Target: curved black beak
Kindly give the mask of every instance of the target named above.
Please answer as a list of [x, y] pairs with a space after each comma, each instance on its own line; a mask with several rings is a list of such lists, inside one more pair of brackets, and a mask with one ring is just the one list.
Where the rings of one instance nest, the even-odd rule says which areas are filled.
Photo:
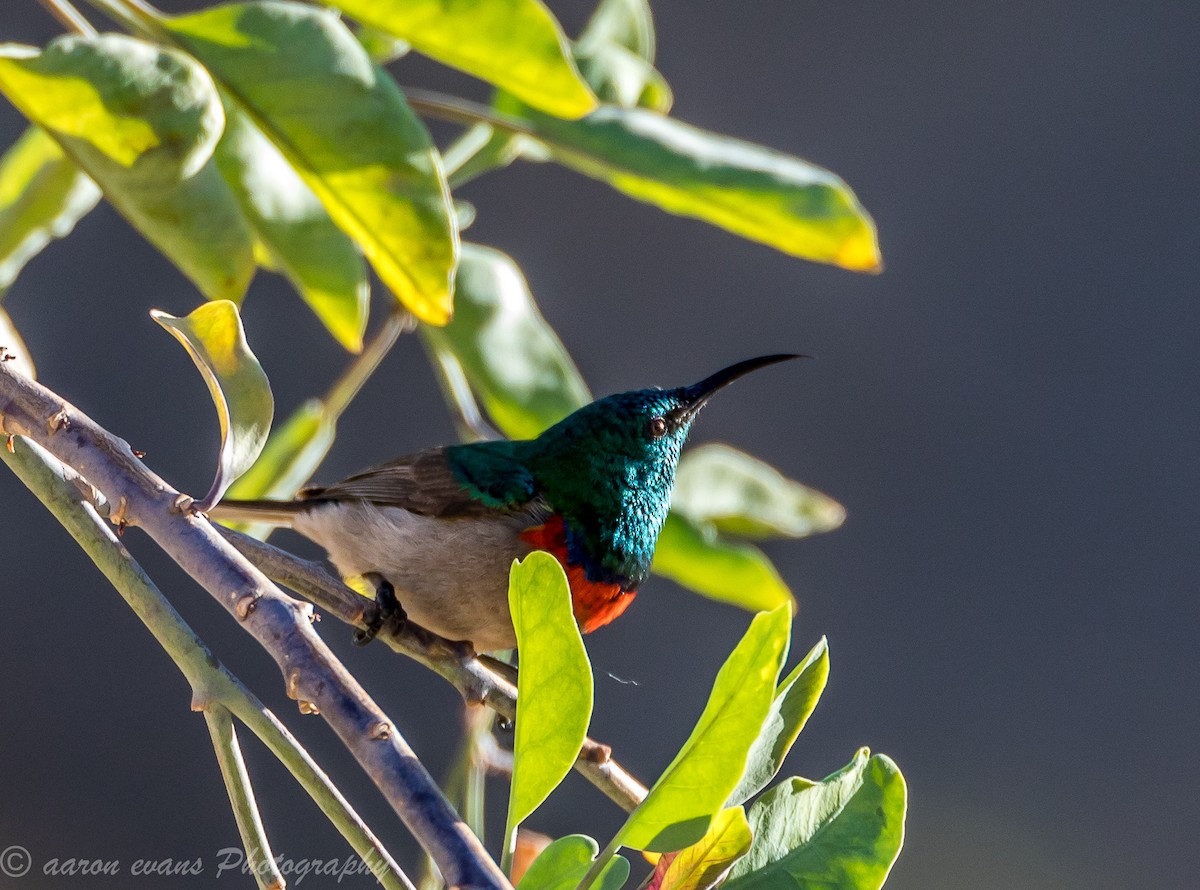
[[694, 416], [713, 394], [735, 380], [763, 367], [789, 360], [812, 357], [807, 355], [791, 354], [774, 354], [744, 360], [723, 369], [695, 384], [683, 388], [684, 405], [680, 412], [680, 419], [688, 419]]

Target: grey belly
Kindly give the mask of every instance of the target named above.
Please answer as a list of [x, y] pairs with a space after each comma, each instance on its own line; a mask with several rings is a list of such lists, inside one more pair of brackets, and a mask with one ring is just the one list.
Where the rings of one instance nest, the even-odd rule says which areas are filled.
[[324, 547], [334, 565], [345, 576], [378, 573], [391, 582], [410, 620], [448, 639], [471, 641], [479, 651], [513, 648], [516, 642], [508, 610], [508, 578], [512, 561], [531, 552], [518, 535], [538, 520], [526, 514], [484, 519], [439, 519], [417, 515], [399, 508], [378, 508], [365, 502], [319, 505], [295, 519], [294, 529]]

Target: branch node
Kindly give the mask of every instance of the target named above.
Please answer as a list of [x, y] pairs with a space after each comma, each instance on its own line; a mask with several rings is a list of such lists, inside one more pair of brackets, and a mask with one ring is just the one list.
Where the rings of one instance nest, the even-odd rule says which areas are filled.
[[59, 410], [50, 415], [47, 419], [47, 432], [51, 435], [61, 430], [65, 431], [70, 430], [72, 423], [66, 405], [63, 405]]
[[391, 738], [393, 727], [388, 721], [381, 721], [373, 726], [370, 731], [370, 738], [377, 740], [387, 740]]
[[245, 621], [255, 610], [263, 594], [256, 592], [254, 593], [245, 595], [239, 598], [235, 604], [234, 610], [236, 615], [240, 621]]
[[[195, 501], [194, 498], [186, 494], [180, 493], [174, 500], [172, 504], [172, 509], [177, 512], [182, 513], [188, 512], [191, 508]], [[133, 452], [135, 456], [142, 456], [144, 453]]]
[[298, 707], [301, 714], [308, 715], [316, 715], [320, 713], [318, 707], [312, 702], [305, 700], [298, 700]]
[[11, 435], [7, 435], [7, 440], [6, 445], [7, 449], [10, 454], [15, 454], [15, 436], [10, 434]]
[[612, 752], [611, 746], [600, 743], [594, 743], [591, 745], [585, 745], [580, 755], [590, 762], [598, 764], [606, 764], [611, 760]]
[[299, 698], [299, 689], [301, 678], [299, 670], [293, 670], [286, 676], [286, 693], [288, 697], [295, 700]]
[[129, 504], [128, 499], [125, 495], [121, 495], [118, 499], [116, 506], [111, 509], [109, 515], [110, 522], [118, 528], [118, 535], [123, 534], [124, 530], [128, 523], [128, 510]]

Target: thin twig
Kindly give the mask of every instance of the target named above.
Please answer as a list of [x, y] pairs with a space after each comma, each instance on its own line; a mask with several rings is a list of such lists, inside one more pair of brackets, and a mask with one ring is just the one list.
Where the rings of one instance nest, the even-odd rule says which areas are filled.
[[98, 32], [84, 16], [67, 0], [40, 0], [42, 6], [67, 29], [89, 38], [98, 36]]
[[13, 454], [3, 450], [0, 457], [81, 546], [180, 669], [193, 689], [193, 707], [202, 708], [208, 703], [224, 705], [263, 742], [298, 781], [387, 890], [412, 890], [412, 885], [383, 846], [318, 765], [271, 711], [222, 665], [157, 588], [97, 512], [93, 502], [103, 498], [89, 484], [34, 443], [23, 440]]
[[401, 87], [409, 104], [416, 111], [451, 122], [465, 124], [485, 123], [505, 131], [533, 137], [537, 137], [529, 122], [497, 111], [487, 106], [444, 93], [415, 87]]
[[[477, 655], [469, 645], [446, 640], [408, 621], [401, 630], [382, 629], [377, 637], [395, 651], [407, 655], [437, 673], [456, 687], [468, 702], [485, 704], [507, 719], [516, 719], [516, 669], [487, 656]], [[366, 613], [374, 604], [331, 575], [322, 564], [302, 559], [273, 546], [229, 529], [220, 528], [221, 534], [266, 575], [348, 624], [364, 628]], [[647, 794], [646, 787], [611, 758], [611, 747], [587, 738], [576, 762], [576, 769], [624, 810], [632, 811]]]
[[258, 808], [229, 710], [221, 704], [205, 708], [204, 714], [247, 858], [247, 862], [261, 890], [281, 890], [287, 885], [274, 860]]
[[0, 432], [30, 437], [84, 477], [117, 506], [125, 524], [142, 528], [172, 558], [226, 607], [275, 659], [284, 675], [288, 694], [300, 702], [303, 710], [322, 714], [418, 840], [433, 855], [450, 885], [471, 888], [509, 888], [510, 884], [452, 808], [392, 722], [327, 647], [310, 625], [311, 607], [286, 596], [220, 536], [206, 518], [180, 510], [186, 498], [140, 463], [127, 445], [45, 387], [17, 375], [0, 365]]

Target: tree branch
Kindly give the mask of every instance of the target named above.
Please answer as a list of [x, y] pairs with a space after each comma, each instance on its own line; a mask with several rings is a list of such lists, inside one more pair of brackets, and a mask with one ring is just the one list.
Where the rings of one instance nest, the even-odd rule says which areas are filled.
[[[456, 687], [468, 702], [486, 704], [507, 719], [516, 719], [517, 672], [511, 666], [486, 656], [479, 656], [467, 645], [446, 640], [408, 621], [400, 632], [382, 629], [377, 637], [395, 651], [408, 656], [437, 673]], [[266, 575], [348, 624], [364, 629], [366, 614], [375, 605], [331, 575], [322, 564], [302, 559], [273, 546], [230, 529], [217, 526], [220, 533]], [[611, 748], [588, 737], [576, 763], [576, 769], [622, 808], [631, 812], [647, 794], [647, 788], [611, 758]]]
[[135, 459], [129, 446], [41, 385], [17, 375], [0, 365], [0, 432], [25, 436], [39, 443], [61, 461], [79, 472], [113, 504], [112, 521], [143, 528], [157, 544], [231, 612], [274, 658], [283, 672], [289, 696], [301, 702], [301, 710], [321, 713], [419, 841], [430, 852], [451, 886], [503, 890], [511, 885], [447, 801], [392, 722], [325, 645], [310, 624], [311, 607], [286, 596], [219, 535], [205, 517], [180, 511], [181, 494]]

